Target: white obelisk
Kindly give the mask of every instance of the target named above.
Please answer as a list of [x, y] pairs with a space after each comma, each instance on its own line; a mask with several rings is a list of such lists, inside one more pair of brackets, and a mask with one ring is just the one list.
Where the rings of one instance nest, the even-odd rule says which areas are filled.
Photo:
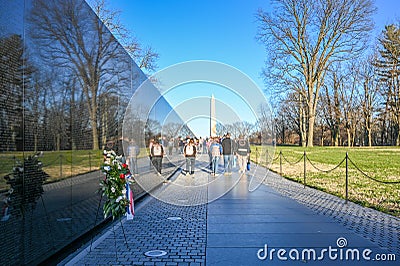
[[210, 137], [214, 137], [217, 136], [216, 124], [215, 109], [215, 99], [213, 93], [211, 97], [210, 108]]

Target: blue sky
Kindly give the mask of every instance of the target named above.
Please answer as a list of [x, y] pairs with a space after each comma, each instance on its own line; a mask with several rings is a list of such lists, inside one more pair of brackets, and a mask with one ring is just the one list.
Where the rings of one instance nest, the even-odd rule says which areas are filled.
[[[264, 47], [255, 40], [257, 29], [257, 24], [255, 20], [255, 14], [258, 8], [269, 10], [269, 0], [200, 0], [109, 0], [110, 7], [121, 11], [120, 17], [121, 21], [135, 36], [141, 44], [152, 46], [160, 55], [158, 62], [159, 70], [175, 64], [190, 60], [209, 60], [221, 62], [232, 66], [240, 70], [250, 77], [264, 91], [264, 84], [260, 74], [261, 70], [264, 66]], [[385, 24], [400, 21], [400, 0], [375, 0], [378, 11], [374, 18], [376, 25], [376, 37]], [[174, 105], [184, 100], [184, 97], [191, 97], [190, 93], [180, 96], [172, 94], [168, 100]], [[206, 91], [201, 95], [210, 93]], [[204, 134], [202, 131], [197, 134]]]

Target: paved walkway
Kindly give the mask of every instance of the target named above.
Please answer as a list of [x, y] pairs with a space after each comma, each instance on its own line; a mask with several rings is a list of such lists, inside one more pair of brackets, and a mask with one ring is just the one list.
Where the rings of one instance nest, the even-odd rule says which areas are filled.
[[[198, 162], [199, 169], [194, 177], [177, 174], [173, 177], [171, 182], [164, 185], [150, 197], [136, 205], [136, 214], [134, 220], [117, 222], [90, 245], [72, 255], [61, 263], [68, 265], [399, 265], [400, 258], [399, 245], [400, 219], [351, 203], [345, 204], [343, 200], [287, 180], [270, 172], [262, 185], [254, 192], [249, 192], [248, 187], [250, 179], [257, 176], [261, 181], [266, 173], [265, 169], [260, 168], [245, 175], [234, 174], [230, 176], [211, 177], [205, 169], [203, 162]], [[157, 257], [149, 257], [144, 254], [153, 250], [159, 250], [167, 253]], [[374, 258], [390, 258], [393, 253], [398, 261], [378, 261]]]

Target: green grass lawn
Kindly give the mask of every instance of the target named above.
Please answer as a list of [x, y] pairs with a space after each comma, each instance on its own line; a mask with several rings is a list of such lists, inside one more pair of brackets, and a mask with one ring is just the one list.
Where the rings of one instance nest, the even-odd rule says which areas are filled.
[[[99, 169], [102, 162], [102, 155], [101, 151], [83, 150], [76, 150], [63, 151], [44, 152], [42, 157], [38, 158], [43, 164], [43, 170], [51, 177], [45, 182], [51, 182], [69, 177]], [[31, 152], [12, 152], [8, 153], [2, 153], [0, 156], [0, 190], [6, 189], [10, 186], [5, 181], [4, 176], [11, 173], [14, 166], [18, 165], [18, 162], [22, 162], [24, 157], [32, 155], [34, 154]]]
[[[349, 177], [348, 190], [348, 200], [385, 212], [395, 216], [400, 216], [400, 184], [386, 184], [378, 182], [367, 177], [358, 170], [350, 161], [350, 160], [361, 170], [369, 176], [380, 181], [386, 181], [393, 182], [400, 181], [400, 147], [375, 147], [371, 148], [365, 147], [356, 148], [334, 147], [320, 147], [304, 148], [296, 146], [280, 146], [276, 147], [272, 164], [271, 163], [273, 150], [269, 149], [269, 160], [266, 161], [267, 156], [265, 147], [253, 146], [251, 157], [255, 162], [256, 158], [262, 165], [268, 164], [273, 171], [280, 173], [280, 158], [279, 153], [282, 152], [282, 175], [287, 178], [304, 184], [304, 162], [302, 158], [304, 150], [311, 163], [307, 159], [306, 166], [306, 184], [329, 193], [345, 198], [346, 170], [344, 159], [347, 151], [349, 160], [348, 177]], [[337, 166], [342, 161], [344, 162], [336, 169], [327, 173], [325, 172]]]
[[[103, 162], [102, 151], [84, 150], [70, 150], [66, 151], [43, 152], [43, 157], [38, 158], [43, 164], [43, 170], [51, 177], [45, 182], [52, 182], [96, 170], [98, 170]], [[22, 162], [23, 158], [35, 154], [32, 152], [4, 152], [0, 154], [0, 190], [8, 189], [9, 186], [3, 177], [8, 174], [12, 173], [14, 166], [18, 165], [18, 162]], [[143, 157], [147, 156], [146, 148], [142, 148], [138, 157]]]

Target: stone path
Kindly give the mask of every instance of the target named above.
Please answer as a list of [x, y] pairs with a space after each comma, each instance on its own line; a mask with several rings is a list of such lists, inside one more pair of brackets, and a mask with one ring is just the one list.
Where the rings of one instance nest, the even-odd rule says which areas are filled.
[[[204, 167], [196, 171], [195, 177], [178, 174], [154, 193], [154, 197], [149, 197], [136, 206], [136, 214], [133, 221], [122, 220], [117, 222], [90, 245], [67, 258], [60, 265], [306, 265], [366, 265], [398, 265], [400, 257], [399, 248], [399, 219], [352, 203], [345, 204], [341, 199], [287, 180], [270, 172], [265, 179], [266, 169], [259, 168], [246, 176], [235, 173], [231, 176], [210, 177]], [[255, 176], [265, 183], [252, 193], [248, 191], [249, 182]], [[145, 252], [159, 250], [158, 258], [147, 256]], [[393, 260], [389, 261], [372, 260], [379, 257]], [[393, 261], [395, 255], [398, 261]]]

